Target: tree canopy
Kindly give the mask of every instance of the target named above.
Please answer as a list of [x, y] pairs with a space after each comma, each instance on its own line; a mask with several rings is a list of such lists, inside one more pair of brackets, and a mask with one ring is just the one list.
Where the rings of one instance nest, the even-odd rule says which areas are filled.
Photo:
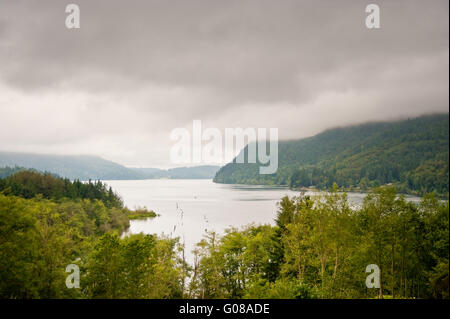
[[[349, 190], [365, 191], [385, 184], [394, 184], [399, 192], [420, 195], [432, 192], [441, 197], [448, 198], [449, 190], [449, 114], [427, 116], [395, 122], [371, 123], [348, 127], [332, 129], [306, 139], [279, 142], [279, 167], [275, 174], [265, 175], [259, 174], [259, 163], [230, 163], [221, 168], [213, 180], [219, 183], [286, 185], [293, 188], [314, 187], [326, 190], [335, 182]], [[247, 155], [248, 146], [242, 151]]]

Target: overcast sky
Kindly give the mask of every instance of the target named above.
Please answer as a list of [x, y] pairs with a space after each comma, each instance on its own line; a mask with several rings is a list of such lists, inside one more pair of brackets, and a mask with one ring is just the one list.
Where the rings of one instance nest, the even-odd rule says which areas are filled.
[[[34, 1], [0, 0], [0, 150], [63, 154], [94, 154], [129, 166], [171, 167], [169, 156], [171, 130], [178, 127], [191, 128], [193, 119], [201, 119], [204, 127], [229, 128], [239, 127], [278, 128], [281, 139], [288, 139], [310, 136], [328, 128], [369, 121], [403, 118], [429, 113], [448, 111], [449, 95], [449, 15], [448, 0], [420, 1], [346, 1], [204, 0], [118, 1], [44, 0]], [[365, 6], [371, 2], [379, 4], [381, 11], [381, 29], [367, 29], [365, 25]], [[65, 6], [70, 3], [78, 4], [81, 11], [81, 29], [66, 29]]]

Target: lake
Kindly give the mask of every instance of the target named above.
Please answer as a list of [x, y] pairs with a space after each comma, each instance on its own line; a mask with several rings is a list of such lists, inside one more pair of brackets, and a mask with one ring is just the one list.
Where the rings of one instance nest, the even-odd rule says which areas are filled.
[[[186, 244], [186, 260], [192, 264], [193, 258], [191, 252], [197, 242], [201, 240], [206, 230], [222, 234], [227, 227], [241, 227], [251, 223], [260, 224], [274, 224], [277, 208], [277, 202], [285, 195], [293, 196], [301, 193], [284, 187], [274, 186], [260, 186], [217, 184], [209, 180], [151, 179], [153, 180], [124, 180], [104, 181], [123, 198], [125, 205], [132, 209], [138, 207], [145, 206], [159, 214], [159, 217], [142, 220], [130, 220], [130, 228], [127, 233], [164, 234], [171, 237], [179, 237]], [[361, 204], [365, 195], [361, 193], [348, 193], [349, 202], [354, 206]], [[409, 197], [408, 200], [420, 200], [419, 198]], [[311, 191], [306, 194], [315, 194]]]

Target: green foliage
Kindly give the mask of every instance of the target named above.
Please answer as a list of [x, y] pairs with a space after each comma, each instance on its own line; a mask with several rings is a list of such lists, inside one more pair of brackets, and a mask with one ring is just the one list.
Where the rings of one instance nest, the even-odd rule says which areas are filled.
[[252, 284], [249, 288], [246, 293], [245, 298], [252, 299], [314, 299], [318, 298], [317, 293], [314, 289], [305, 284], [301, 284], [296, 280], [292, 278], [282, 278], [272, 282], [262, 280], [254, 282]]
[[[426, 195], [421, 203], [406, 202], [402, 196], [397, 196], [395, 187], [382, 187], [374, 189], [367, 196], [362, 207], [353, 209], [349, 206], [346, 194], [339, 192], [335, 183], [328, 192], [316, 197], [300, 196], [291, 198], [285, 197], [280, 201], [275, 226], [248, 226], [241, 230], [229, 229], [221, 239], [214, 233], [209, 233], [197, 246], [193, 280], [190, 287], [192, 296], [202, 298], [394, 298], [448, 298], [449, 222], [449, 202], [438, 201], [433, 195]], [[381, 289], [367, 289], [365, 285], [366, 276], [365, 269], [368, 264], [378, 264], [381, 272]]]
[[[176, 298], [181, 296], [181, 264], [176, 252], [177, 240], [160, 238], [155, 236], [133, 235], [122, 239], [117, 235], [124, 232], [129, 226], [129, 217], [149, 215], [154, 216], [154, 212], [143, 209], [132, 211], [123, 207], [120, 198], [109, 190], [101, 182], [91, 183], [72, 182], [48, 174], [26, 171], [21, 171], [1, 181], [3, 191], [0, 195], [0, 298]], [[65, 284], [68, 273], [65, 272], [67, 265], [76, 263], [81, 269], [81, 289], [68, 289]]]
[[[267, 175], [259, 174], [259, 163], [253, 164], [246, 163], [240, 164], [233, 162], [221, 168], [214, 178], [215, 183], [285, 185], [295, 188], [315, 186], [320, 189], [328, 189], [335, 182], [349, 190], [365, 190], [393, 182], [400, 192], [423, 195], [432, 192], [442, 197], [448, 198], [449, 190], [449, 114], [442, 114], [389, 123], [372, 123], [329, 130], [315, 136], [299, 140], [283, 141], [279, 142], [279, 168], [275, 174]], [[248, 145], [242, 152], [247, 155]]]
[[[20, 172], [7, 178], [8, 184], [0, 195], [0, 298], [282, 298], [448, 298], [449, 232], [449, 202], [439, 200], [432, 194], [427, 194], [420, 203], [406, 202], [393, 186], [375, 188], [366, 196], [362, 207], [350, 207], [345, 193], [340, 192], [335, 182], [326, 193], [313, 197], [304, 195], [281, 198], [274, 225], [249, 225], [241, 229], [229, 228], [221, 238], [215, 232], [208, 232], [194, 250], [195, 263], [189, 266], [184, 259], [184, 246], [174, 239], [141, 234], [119, 237], [128, 228], [130, 215], [144, 216], [151, 212], [144, 208], [134, 212], [110, 201], [110, 191], [91, 183], [86, 184], [86, 191], [92, 190], [94, 198], [89, 200], [89, 193], [76, 193], [73, 198], [67, 195], [77, 183], [33, 172]], [[76, 263], [81, 269], [81, 289], [68, 289], [65, 285], [66, 265]], [[381, 286], [378, 290], [365, 288], [366, 268], [368, 264], [376, 264], [380, 267]]]
[[82, 278], [84, 291], [87, 297], [96, 298], [179, 298], [181, 294], [180, 277], [180, 272], [174, 263], [175, 257], [175, 240], [159, 239], [151, 235], [134, 235], [121, 239], [115, 234], [105, 234], [96, 241], [85, 263], [85, 272], [86, 276]]
[[78, 198], [102, 201], [107, 207], [122, 207], [123, 204], [119, 196], [114, 193], [111, 188], [107, 189], [106, 185], [99, 181], [82, 183], [78, 179], [72, 182], [68, 179], [64, 179], [53, 175], [49, 173], [41, 173], [29, 170], [22, 170], [1, 180], [0, 181], [0, 191], [7, 195], [9, 194], [19, 196], [25, 198], [31, 198], [40, 195], [44, 198], [59, 200], [63, 198], [76, 199]]
[[7, 196], [0, 194], [0, 296], [4, 298], [57, 298], [70, 296], [73, 292], [65, 287], [65, 267], [85, 252], [87, 239], [101, 234], [107, 231], [123, 231], [129, 226], [125, 212], [117, 208], [107, 209], [102, 202], [89, 200], [65, 201], [58, 203], [43, 198], [25, 199], [14, 196]]
[[155, 213], [155, 212], [144, 207], [140, 208], [136, 208], [134, 211], [126, 209], [126, 211], [130, 220], [136, 219], [140, 219], [153, 218], [159, 215]]

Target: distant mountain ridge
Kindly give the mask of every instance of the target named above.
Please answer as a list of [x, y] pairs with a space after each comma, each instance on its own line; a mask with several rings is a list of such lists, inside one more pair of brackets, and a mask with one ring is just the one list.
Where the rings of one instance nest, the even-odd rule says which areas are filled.
[[137, 172], [150, 179], [155, 178], [183, 179], [212, 179], [220, 168], [220, 166], [208, 165], [201, 165], [203, 166], [187, 167], [183, 167], [173, 168], [166, 170], [159, 169], [153, 168], [130, 168], [134, 171]]
[[167, 170], [163, 170], [155, 168], [129, 168], [111, 161], [96, 156], [82, 155], [54, 155], [12, 152], [6, 152], [0, 151], [0, 168], [5, 167], [9, 169], [3, 169], [4, 175], [17, 171], [17, 168], [22, 168], [33, 169], [44, 172], [49, 172], [65, 178], [84, 180], [125, 180], [163, 178], [177, 178], [212, 179], [220, 167], [214, 166], [181, 167]]
[[65, 178], [74, 179], [87, 180], [91, 179], [94, 180], [98, 179], [102, 180], [113, 179], [140, 179], [144, 178], [140, 174], [121, 165], [96, 156], [82, 155], [52, 155], [14, 152], [0, 152], [0, 167], [12, 167], [16, 166], [35, 169], [39, 171], [53, 173]]
[[[258, 164], [238, 164], [234, 161], [221, 168], [214, 178], [214, 182], [236, 184], [262, 184], [285, 185], [295, 188], [314, 186], [322, 189], [330, 187], [335, 182], [340, 186], [356, 190], [364, 190], [370, 187], [391, 183], [395, 184], [401, 192], [420, 194], [433, 191], [437, 194], [448, 197], [449, 169], [449, 113], [422, 116], [417, 118], [391, 122], [378, 122], [331, 129], [311, 137], [297, 140], [279, 141], [279, 169], [274, 175], [259, 175]], [[248, 146], [241, 151], [246, 154]]]

